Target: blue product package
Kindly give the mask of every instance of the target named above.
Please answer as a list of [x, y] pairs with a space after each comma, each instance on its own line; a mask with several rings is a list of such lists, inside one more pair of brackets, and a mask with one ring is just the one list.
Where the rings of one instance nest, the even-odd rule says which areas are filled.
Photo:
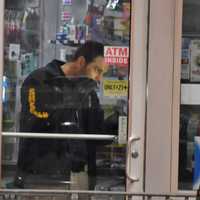
[[2, 94], [2, 101], [5, 102], [9, 99], [9, 96], [7, 91], [9, 88], [9, 81], [7, 77], [5, 76], [3, 76], [2, 85], [3, 89]]
[[72, 5], [72, 0], [63, 0], [63, 5]]

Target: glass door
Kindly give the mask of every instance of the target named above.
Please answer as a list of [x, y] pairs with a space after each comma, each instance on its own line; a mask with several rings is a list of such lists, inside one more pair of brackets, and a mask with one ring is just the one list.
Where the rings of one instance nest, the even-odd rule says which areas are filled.
[[199, 99], [200, 81], [199, 59], [200, 53], [199, 49], [200, 43], [200, 35], [199, 16], [200, 6], [199, 1], [195, 0], [183, 0], [182, 9], [182, 33], [181, 56], [181, 68], [179, 72], [179, 79], [180, 87], [179, 122], [179, 140], [178, 163], [178, 186], [178, 190], [194, 190], [198, 189], [199, 185], [199, 180], [198, 173], [199, 175], [198, 158], [199, 157], [198, 150], [198, 143], [200, 123], [200, 97]]
[[[126, 191], [126, 168], [128, 131], [128, 104], [130, 60], [131, 10], [133, 2], [129, 0], [117, 1], [107, 0], [103, 1], [87, 0], [83, 1], [61, 0], [52, 1], [40, 0], [19, 0], [13, 1], [5, 0], [4, 15], [4, 60], [2, 82], [2, 161], [1, 165], [2, 171], [2, 182], [3, 188], [45, 189], [52, 188], [56, 189], [89, 190]], [[135, 142], [136, 138], [132, 138], [131, 142]]]

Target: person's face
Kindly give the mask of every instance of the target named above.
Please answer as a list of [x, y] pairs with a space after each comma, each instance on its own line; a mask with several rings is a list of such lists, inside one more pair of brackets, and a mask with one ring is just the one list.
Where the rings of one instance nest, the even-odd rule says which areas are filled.
[[87, 65], [86, 66], [85, 70], [86, 69], [85, 73], [87, 77], [97, 81], [100, 81], [101, 80], [104, 73], [107, 72], [108, 68], [108, 64], [106, 64], [103, 57], [99, 56], [100, 57], [97, 57], [91, 62]]

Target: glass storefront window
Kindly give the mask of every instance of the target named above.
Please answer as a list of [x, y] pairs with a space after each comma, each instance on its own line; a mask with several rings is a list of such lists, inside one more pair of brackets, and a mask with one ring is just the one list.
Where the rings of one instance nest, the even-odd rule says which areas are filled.
[[197, 189], [195, 185], [196, 178], [195, 177], [195, 171], [197, 168], [197, 162], [195, 156], [195, 138], [200, 135], [200, 101], [199, 97], [200, 85], [200, 64], [199, 60], [200, 56], [200, 28], [199, 24], [200, 16], [200, 2], [197, 0], [183, 0], [183, 12], [182, 35], [182, 48], [181, 71], [181, 94], [180, 117], [180, 122], [179, 145], [179, 169], [178, 188], [182, 190], [188, 190]]
[[[2, 121], [3, 141], [2, 184], [4, 188], [55, 188], [105, 190], [125, 191], [125, 168], [127, 131], [129, 60], [130, 26], [131, 0], [117, 1], [107, 0], [99, 1], [93, 0], [83, 1], [61, 0], [48, 2], [44, 0], [5, 0], [4, 49], [4, 65], [2, 93], [3, 117]], [[81, 49], [85, 44], [89, 44], [89, 49]]]

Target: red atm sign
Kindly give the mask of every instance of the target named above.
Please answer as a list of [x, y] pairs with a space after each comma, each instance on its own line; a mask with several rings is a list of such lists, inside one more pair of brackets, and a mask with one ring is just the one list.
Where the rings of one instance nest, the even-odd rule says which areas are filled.
[[105, 46], [104, 49], [104, 53], [105, 61], [107, 64], [120, 66], [123, 67], [127, 67], [129, 62], [129, 49], [128, 47], [114, 46]]

